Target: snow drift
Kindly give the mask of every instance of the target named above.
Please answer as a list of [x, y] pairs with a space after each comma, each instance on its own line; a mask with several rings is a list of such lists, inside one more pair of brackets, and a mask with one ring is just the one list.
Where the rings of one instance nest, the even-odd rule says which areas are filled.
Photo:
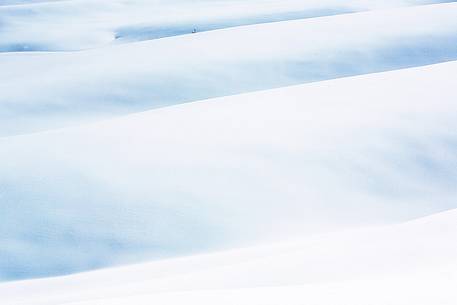
[[211, 100], [155, 110], [85, 127], [0, 139], [0, 175], [3, 212], [0, 216], [0, 228], [3, 238], [0, 268], [5, 276], [46, 275], [39, 272], [44, 269], [50, 274], [88, 269], [128, 261], [130, 256], [158, 257], [247, 244], [265, 239], [290, 237], [350, 227], [402, 221], [455, 207], [457, 168], [455, 137], [456, 107], [453, 75], [457, 72], [457, 62], [330, 81]]
[[[455, 304], [457, 280], [457, 188], [457, 110], [455, 84], [457, 64], [457, 3], [450, 1], [416, 0], [306, 0], [193, 1], [137, 0], [0, 0], [0, 281], [29, 279], [0, 285], [0, 305], [199, 304], [383, 304]], [[36, 280], [32, 277], [68, 276]]]
[[317, 304], [354, 304], [393, 305], [398, 303], [423, 305], [434, 304], [453, 304], [457, 298], [455, 287], [457, 283], [457, 274], [455, 238], [457, 234], [457, 209], [404, 224], [324, 235], [282, 243], [177, 259], [81, 274], [65, 277], [0, 285], [1, 304], [12, 305], [26, 304], [31, 305], [65, 304], [89, 305], [102, 304], [110, 305], [133, 304], [178, 304], [182, 303], [199, 304], [267, 304], [271, 305], [312, 303]]
[[77, 50], [99, 47], [114, 43], [146, 40], [192, 33], [193, 29], [204, 31], [243, 25], [307, 18], [386, 8], [392, 8], [416, 5], [449, 2], [433, 0], [391, 0], [387, 1], [365, 0], [348, 1], [324, 0], [317, 1], [283, 0], [218, 1], [202, 0], [196, 1], [132, 0], [128, 1], [112, 0], [78, 0], [66, 1], [32, 0], [1, 0], [0, 5], [0, 18], [2, 26], [0, 33], [0, 52], [60, 51]]
[[14, 53], [0, 54], [0, 81], [2, 92], [0, 99], [0, 135], [5, 136], [79, 124], [86, 122], [132, 112], [209, 98], [335, 78], [437, 63], [457, 59], [457, 3], [448, 3], [360, 13], [247, 26], [108, 47], [79, 52], [49, 53]]

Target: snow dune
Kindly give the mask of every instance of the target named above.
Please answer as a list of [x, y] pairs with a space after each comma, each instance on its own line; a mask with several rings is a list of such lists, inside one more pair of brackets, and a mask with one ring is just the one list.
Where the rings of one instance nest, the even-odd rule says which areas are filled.
[[362, 226], [399, 222], [456, 207], [457, 158], [455, 137], [457, 108], [454, 76], [457, 72], [457, 61], [431, 66], [335, 80], [221, 98], [149, 111], [114, 120], [76, 128], [0, 139], [0, 180], [3, 211], [0, 215], [0, 232], [3, 237], [0, 268], [5, 278], [52, 275], [129, 262], [131, 257], [155, 258], [218, 249]]
[[453, 304], [457, 298], [455, 287], [457, 283], [457, 247], [454, 240], [457, 235], [457, 209], [402, 224], [316, 236], [289, 242], [176, 259], [75, 275], [67, 277], [13, 283], [0, 285], [0, 293], [3, 297], [2, 304], [11, 305], [40, 305], [63, 304], [93, 305], [148, 304], [154, 303], [163, 304], [271, 304], [364, 304], [382, 305], [407, 304]]
[[[23, 0], [0, 0], [0, 281], [27, 280], [0, 284], [0, 305], [242, 304], [456, 305], [457, 301], [457, 99], [457, 2], [428, 0], [217, 0]], [[37, 277], [68, 276], [31, 280]]]
[[342, 15], [246, 26], [149, 41], [95, 49], [90, 51], [59, 53], [9, 53], [0, 55], [0, 84], [2, 92], [0, 99], [0, 135], [5, 136], [73, 125], [137, 111], [209, 98], [303, 83], [442, 62], [457, 59], [457, 2]]
[[108, 0], [77, 0], [63, 1], [27, 0], [23, 1], [9, 0], [1, 0], [0, 5], [0, 19], [2, 23], [0, 34], [0, 52], [60, 51], [69, 50], [77, 50], [98, 47], [115, 42], [124, 42], [154, 39], [192, 33], [193, 30], [204, 31], [243, 25], [314, 17], [369, 10], [427, 4], [449, 2], [432, 0], [391, 0], [387, 1], [363, 0], [352, 1], [320, 0], [288, 0], [212, 1], [206, 0], [194, 1], [136, 0], [132, 1]]

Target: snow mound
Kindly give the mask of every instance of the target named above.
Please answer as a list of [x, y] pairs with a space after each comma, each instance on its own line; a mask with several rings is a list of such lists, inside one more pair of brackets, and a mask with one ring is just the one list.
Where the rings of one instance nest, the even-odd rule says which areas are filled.
[[[0, 137], [74, 125], [118, 115], [197, 100], [342, 77], [431, 64], [457, 59], [457, 2], [368, 12], [246, 26], [157, 40], [98, 48], [90, 51], [59, 53], [14, 53], [0, 54], [0, 81], [2, 88], [0, 99]], [[95, 11], [88, 5], [87, 10]]]
[[444, 3], [449, 1], [419, 0], [392, 0], [386, 1], [366, 0], [346, 1], [328, 0], [312, 1], [288, 0], [253, 0], [247, 1], [237, 0], [233, 1], [221, 0], [217, 1], [203, 0], [198, 1], [132, 0], [128, 1], [116, 0], [69, 0], [65, 1], [33, 0], [1, 0], [0, 5], [0, 17], [2, 28], [0, 32], [0, 52], [60, 51], [77, 50], [99, 47], [114, 43], [147, 40], [186, 34], [190, 34], [193, 30], [204, 31], [243, 25], [298, 19], [362, 11], [436, 3]]
[[40, 276], [65, 273], [128, 262], [132, 258], [156, 258], [243, 245], [267, 239], [281, 239], [360, 226], [398, 222], [456, 207], [457, 158], [455, 138], [457, 106], [453, 75], [457, 74], [457, 61], [425, 67], [335, 80], [216, 99], [150, 111], [84, 127], [0, 139], [0, 170], [2, 205], [0, 224], [3, 250], [0, 255], [0, 269], [6, 277]]
[[402, 224], [316, 236], [285, 243], [266, 245], [224, 252], [209, 254], [81, 274], [66, 277], [22, 282], [0, 285], [1, 304], [10, 305], [26, 304], [31, 305], [64, 304], [93, 305], [150, 304], [154, 302], [161, 304], [249, 304], [301, 304], [305, 303], [320, 304], [367, 304], [392, 305], [400, 303], [421, 305], [436, 304], [453, 304], [457, 299], [455, 288], [457, 281], [457, 248], [454, 241], [457, 236], [457, 209]]

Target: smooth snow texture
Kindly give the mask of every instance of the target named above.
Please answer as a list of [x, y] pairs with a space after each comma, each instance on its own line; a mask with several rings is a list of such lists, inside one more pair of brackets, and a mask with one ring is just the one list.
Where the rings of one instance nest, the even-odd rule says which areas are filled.
[[67, 277], [21, 282], [0, 285], [0, 301], [5, 305], [39, 305], [70, 304], [74, 305], [175, 304], [236, 304], [256, 305], [309, 304], [352, 304], [391, 305], [404, 304], [427, 305], [431, 304], [452, 305], [457, 301], [457, 261], [457, 246], [455, 242], [457, 235], [457, 209], [403, 224], [316, 236], [284, 243], [267, 245], [237, 250], [162, 261], [158, 262], [80, 274]]
[[367, 0], [346, 1], [328, 0], [251, 0], [247, 1], [237, 0], [233, 1], [221, 0], [217, 1], [203, 0], [195, 1], [175, 0], [171, 1], [165, 0], [75, 0], [59, 1], [1, 0], [0, 5], [0, 52], [58, 51], [67, 50], [78, 50], [103, 46], [112, 43], [145, 40], [192, 33], [195, 28], [198, 32], [235, 26], [313, 17], [368, 10], [445, 2], [450, 1], [426, 0], [391, 0], [387, 1]]
[[[341, 77], [437, 63], [457, 59], [457, 3], [447, 3], [359, 13], [244, 26], [136, 43], [131, 43], [94, 49], [89, 51], [48, 53], [34, 52], [0, 54], [0, 137], [73, 125], [137, 111], [209, 98]], [[90, 5], [77, 7], [92, 12], [98, 11]], [[62, 1], [59, 5], [77, 5], [78, 1]], [[86, 24], [76, 13], [77, 24]], [[83, 33], [98, 33], [88, 29]]]
[[457, 191], [456, 94], [454, 76], [457, 72], [457, 61], [433, 66], [336, 80], [210, 100], [155, 110], [85, 127], [0, 139], [0, 177], [2, 208], [0, 216], [0, 234], [3, 238], [0, 256], [0, 269], [4, 278], [19, 278], [67, 273], [146, 258], [185, 254], [224, 247], [247, 245], [267, 239], [282, 239], [345, 228], [402, 221], [456, 207]]

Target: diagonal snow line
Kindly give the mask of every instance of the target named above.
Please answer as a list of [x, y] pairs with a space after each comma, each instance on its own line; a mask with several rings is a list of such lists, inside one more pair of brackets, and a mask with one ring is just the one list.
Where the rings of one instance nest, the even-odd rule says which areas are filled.
[[[414, 6], [427, 5], [430, 1], [399, 1], [398, 4], [390, 4], [379, 8], [369, 1], [344, 5], [331, 2], [322, 5], [312, 4], [304, 8], [291, 1], [291, 5], [287, 4], [276, 5], [275, 10], [262, 10], [263, 6], [275, 4], [275, 2], [267, 3], [253, 2], [252, 6], [261, 11], [258, 13], [247, 13], [241, 16], [218, 16], [216, 11], [214, 16], [206, 16], [202, 18], [194, 20], [182, 21], [171, 20], [155, 23], [146, 22], [140, 23], [131, 23], [108, 26], [109, 30], [114, 32], [117, 41], [122, 40], [126, 42], [152, 40], [160, 38], [184, 35], [193, 32], [193, 29], [198, 29], [198, 32], [202, 32], [219, 29], [247, 25], [259, 24], [292, 20], [311, 19], [316, 17], [338, 15], [357, 12], [372, 11], [388, 8], [410, 7]], [[52, 51], [57, 52], [83, 50], [89, 50], [110, 45], [109, 39], [93, 47], [54, 49], [51, 47], [48, 48], [39, 44], [21, 48], [21, 43], [14, 44], [7, 48], [0, 46], [0, 52], [29, 52]], [[62, 7], [62, 2], [56, 2], [34, 3], [30, 4], [39, 8], [40, 5], [51, 6], [54, 4], [58, 7]], [[445, 3], [445, 1], [432, 1], [432, 3]], [[96, 31], [97, 24], [91, 31]], [[240, 4], [232, 3], [235, 7]], [[76, 2], [70, 2], [73, 6]], [[23, 21], [27, 25], [27, 19]], [[85, 28], [84, 32], [91, 28]], [[30, 23], [30, 28], [34, 25]], [[247, 6], [250, 7], [248, 2]]]
[[[268, 20], [269, 18], [265, 16], [252, 17], [253, 21], [245, 21], [241, 20], [232, 24], [229, 20], [225, 25], [199, 23], [195, 23], [183, 26], [183, 29], [176, 29], [176, 34], [169, 34], [153, 33], [158, 27], [150, 27], [150, 37], [137, 39], [125, 37], [121, 34], [115, 39], [128, 44], [137, 43], [147, 41], [170, 38], [187, 35], [198, 35], [201, 33], [242, 28], [240, 29], [248, 29], [252, 26], [298, 21], [305, 21], [309, 20], [330, 18], [345, 15], [361, 14], [382, 11], [390, 11], [418, 7], [423, 7], [441, 5], [451, 3], [455, 1], [444, 1], [441, 3], [436, 3], [422, 4], [407, 6], [401, 6], [393, 8], [375, 9], [377, 10], [368, 9], [340, 11], [322, 10], [323, 11], [310, 12], [306, 10], [301, 12], [297, 11], [285, 14], [288, 15], [296, 15], [289, 17], [271, 17], [275, 20]], [[148, 31], [148, 26], [140, 26], [137, 30]], [[192, 28], [198, 28], [198, 32], [192, 34]], [[173, 31], [166, 27], [165, 27], [161, 30], [168, 31]], [[91, 48], [89, 49], [80, 50], [80, 51], [93, 50], [97, 48]], [[135, 31], [134, 26], [129, 30]], [[108, 43], [105, 47], [111, 47]]]
[[[431, 6], [420, 6], [403, 9], [329, 17], [325, 19], [283, 22], [251, 26], [241, 29], [227, 29], [159, 41], [151, 41], [77, 53], [55, 54], [4, 54], [10, 56], [0, 56], [1, 65], [0, 78], [5, 89], [0, 97], [0, 131], [2, 135], [25, 133], [84, 123], [113, 116], [209, 98], [303, 83], [398, 69], [455, 60], [457, 47], [457, 23], [454, 15], [457, 7], [454, 3]], [[17, 124], [17, 118], [23, 118], [23, 123]], [[26, 88], [30, 95], [25, 95], [22, 88]]]
[[[271, 215], [265, 212], [265, 202], [270, 202], [273, 207], [281, 203], [272, 213], [276, 216], [286, 212], [288, 226], [295, 215], [287, 215], [288, 206], [321, 208], [325, 210], [321, 220], [329, 221], [330, 217], [371, 223], [383, 219], [390, 222], [397, 222], [455, 206], [455, 146], [451, 143], [455, 122], [454, 85], [449, 75], [455, 75], [456, 62], [445, 64], [338, 80], [235, 96], [142, 113], [95, 125], [3, 140], [1, 144], [2, 200], [10, 203], [11, 214], [21, 205], [40, 209], [31, 215], [40, 215], [40, 219], [55, 210], [51, 203], [49, 207], [43, 206], [49, 196], [66, 207], [79, 206], [85, 201], [78, 197], [88, 189], [97, 189], [96, 205], [111, 204], [119, 197], [129, 199], [116, 205], [128, 204], [129, 209], [139, 211], [147, 217], [146, 226], [161, 213], [167, 213], [170, 204], [148, 212], [143, 205], [135, 206], [139, 193], [152, 202], [173, 197], [178, 189], [187, 194], [179, 202], [187, 202], [191, 197], [206, 198], [212, 204], [229, 210], [234, 202], [244, 207], [238, 223], [247, 231], [266, 221], [270, 227]], [[201, 199], [194, 202], [192, 209], [180, 208], [181, 214], [193, 219], [194, 209], [209, 206]], [[294, 220], [299, 224], [305, 224], [318, 217], [308, 211]], [[213, 210], [212, 222], [224, 227], [224, 214]], [[4, 225], [11, 221], [9, 232], [23, 227], [27, 222], [17, 225], [4, 213]], [[119, 217], [128, 223], [130, 218], [121, 207]], [[91, 214], [89, 204], [80, 212], [88, 218]], [[291, 193], [287, 185], [293, 181], [299, 181]], [[343, 199], [349, 205], [341, 209], [336, 206]], [[177, 234], [177, 239], [165, 238], [180, 244], [184, 241]], [[226, 195], [227, 180], [231, 182], [231, 193]], [[28, 173], [33, 167], [39, 179]], [[169, 171], [174, 173], [172, 179], [166, 179]], [[393, 210], [404, 216], [399, 220]], [[435, 203], [430, 211], [430, 197]], [[36, 197], [41, 204], [33, 206]], [[245, 215], [256, 215], [252, 218], [244, 219]], [[440, 92], [440, 98], [436, 100], [436, 92]], [[84, 183], [77, 181], [82, 175]], [[85, 226], [79, 229], [84, 234]]]
[[[300, 284], [254, 285], [242, 289], [214, 287], [210, 289], [202, 287], [179, 287], [166, 291], [154, 291], [154, 281], [143, 287], [150, 287], [151, 292], [146, 289], [135, 290], [129, 290], [127, 286], [133, 287], [141, 284], [140, 277], [144, 281], [152, 280], [154, 276], [150, 269], [154, 265], [158, 267], [168, 261], [159, 261], [151, 264], [124, 267], [86, 273], [67, 277], [12, 283], [0, 285], [0, 289], [11, 289], [19, 291], [29, 290], [36, 284], [42, 284], [40, 290], [47, 286], [51, 291], [54, 284], [58, 285], [67, 281], [72, 284], [67, 286], [67, 291], [62, 289], [61, 293], [68, 292], [67, 296], [63, 299], [52, 301], [52, 293], [48, 304], [67, 304], [66, 298], [69, 304], [85, 304], [85, 302], [96, 302], [112, 300], [126, 301], [139, 297], [149, 297], [179, 293], [186, 293], [217, 291], [243, 291], [255, 289], [274, 289], [279, 286], [292, 288], [297, 287], [304, 287]], [[338, 247], [339, 240], [343, 238], [346, 242], [353, 239], [358, 240], [360, 235], [375, 238], [383, 237], [386, 244], [381, 249], [385, 250], [391, 246], [398, 246], [398, 242], [391, 238], [398, 238], [406, 228], [407, 236], [421, 235], [426, 240], [422, 242], [425, 246], [434, 234], [443, 230], [434, 228], [433, 225], [444, 226], [448, 223], [455, 223], [456, 210], [429, 216], [427, 223], [422, 224], [406, 222], [399, 229], [397, 225], [380, 227], [376, 229], [363, 229], [312, 238], [313, 242], [322, 243], [327, 246], [336, 242]], [[188, 260], [188, 264], [195, 264], [191, 260], [199, 260], [203, 262], [211, 261], [211, 257], [225, 257], [222, 263], [232, 263], [232, 268], [243, 270], [252, 262], [260, 259], [264, 256], [276, 257], [274, 261], [277, 267], [287, 263], [287, 257], [291, 255], [294, 257], [294, 252], [309, 248], [309, 243], [300, 241], [289, 244], [285, 243], [224, 252], [174, 260], [176, 262]], [[412, 273], [398, 274], [394, 276], [391, 274], [363, 279], [350, 280], [349, 283], [354, 283], [356, 287], [367, 280], [376, 282], [388, 278], [416, 277], [417, 270]], [[79, 285], [83, 282], [96, 282], [101, 288], [91, 287], [98, 289], [97, 293], [91, 296], [85, 292], [84, 288]], [[327, 287], [335, 284], [349, 282], [335, 279], [322, 283], [313, 283], [304, 286], [315, 287]], [[210, 267], [213, 271], [208, 275], [220, 273], [222, 277], [229, 269], [224, 269], [219, 265]], [[243, 262], [242, 258], [255, 248], [260, 256]], [[102, 279], [114, 278], [121, 279], [117, 286], [113, 286], [109, 290], [109, 284]], [[348, 245], [363, 252], [365, 237], [353, 245]], [[403, 247], [409, 251], [416, 250], [414, 243], [408, 244], [407, 240], [400, 239], [408, 245]], [[433, 233], [431, 237], [423, 236], [422, 232], [428, 228]], [[421, 276], [421, 281], [428, 283], [427, 279]], [[201, 270], [195, 270], [194, 273], [197, 277]], [[167, 277], [162, 277], [161, 281], [168, 282]], [[429, 265], [425, 265], [421, 268], [426, 271]], [[428, 270], [441, 272], [439, 268], [433, 269]], [[121, 290], [125, 290], [124, 294], [116, 294]], [[282, 259], [282, 253], [286, 254], [285, 259]], [[135, 273], [138, 277], [138, 281], [135, 280]], [[70, 300], [77, 297], [78, 301]], [[303, 260], [307, 255], [305, 250]], [[271, 263], [267, 266], [274, 267]], [[429, 279], [432, 283], [435, 279]], [[71, 294], [70, 290], [75, 290]]]
[[210, 103], [216, 103], [222, 100], [240, 97], [240, 98], [244, 97], [245, 98], [254, 97], [259, 94], [265, 94], [284, 91], [287, 91], [288, 89], [301, 88], [324, 85], [336, 82], [354, 80], [352, 81], [362, 80], [368, 78], [400, 73], [403, 71], [416, 71], [420, 72], [425, 69], [453, 64], [457, 63], [457, 59], [444, 62], [420, 66], [403, 68], [386, 71], [373, 72], [364, 74], [342, 77], [298, 84], [284, 86], [276, 88], [272, 88], [253, 91], [234, 94], [218, 97], [214, 97], [182, 103], [156, 108], [147, 109], [125, 114], [110, 118], [100, 119], [95, 122], [84, 123], [71, 126], [62, 127], [45, 130], [41, 130], [19, 134], [5, 135], [0, 135], [0, 139], [6, 140], [21, 137], [35, 136], [58, 133], [67, 131], [77, 130], [81, 128], [89, 128], [109, 124], [113, 122], [121, 121], [151, 113], [158, 113], [172, 109], [192, 107], [193, 104]]

